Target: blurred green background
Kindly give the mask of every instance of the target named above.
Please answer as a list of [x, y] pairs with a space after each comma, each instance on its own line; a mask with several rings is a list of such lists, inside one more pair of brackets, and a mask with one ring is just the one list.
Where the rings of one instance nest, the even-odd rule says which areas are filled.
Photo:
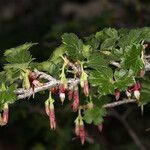
[[[132, 28], [150, 26], [150, 0], [69, 0], [6, 0], [4, 1], [0, 1], [0, 69], [2, 69], [2, 64], [6, 62], [2, 57], [5, 49], [17, 46], [26, 42], [38, 42], [39, 44], [31, 50], [31, 52], [38, 62], [48, 59], [54, 48], [60, 44], [61, 40], [61, 35], [65, 32], [74, 32], [80, 37], [88, 36], [105, 27], [126, 28]], [[10, 107], [10, 117], [8, 125], [0, 128], [0, 150], [71, 150], [81, 149], [92, 150], [139, 150], [137, 149], [146, 150], [150, 150], [150, 145], [149, 141], [150, 137], [150, 130], [146, 132], [146, 129], [150, 128], [150, 105], [146, 105], [144, 111], [144, 115], [142, 116], [138, 107], [134, 104], [130, 104], [126, 106], [120, 106], [119, 108], [115, 108], [115, 114], [108, 115], [105, 119], [103, 131], [100, 133], [94, 125], [86, 125], [87, 135], [87, 139], [85, 145], [81, 147], [80, 140], [73, 134], [74, 124], [74, 120], [76, 116], [69, 108], [70, 106], [66, 105], [62, 107], [59, 102], [56, 107], [57, 107], [56, 113], [57, 117], [57, 127], [56, 131], [51, 131], [49, 125], [49, 120], [44, 111], [44, 102], [47, 98], [47, 94], [44, 95], [36, 95], [35, 99], [24, 100], [20, 100]]]

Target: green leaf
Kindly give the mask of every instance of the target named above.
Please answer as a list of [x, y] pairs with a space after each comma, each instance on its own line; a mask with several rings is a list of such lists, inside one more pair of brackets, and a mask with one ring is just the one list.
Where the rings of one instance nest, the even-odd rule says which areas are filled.
[[37, 44], [35, 43], [26, 43], [22, 45], [15, 48], [13, 48], [6, 50], [4, 54], [5, 56], [6, 61], [13, 64], [28, 63], [32, 61], [33, 59], [29, 51], [28, 50], [33, 46]]
[[82, 40], [79, 39], [75, 34], [71, 33], [65, 33], [64, 35], [63, 33], [62, 40], [63, 44], [65, 45], [65, 49], [67, 54], [69, 57], [69, 58], [74, 59], [81, 59], [81, 61], [84, 57], [83, 56], [83, 52], [82, 54], [83, 50], [83, 44]]
[[85, 110], [84, 112], [84, 116], [83, 119], [84, 119], [86, 123], [91, 124], [92, 122], [96, 125], [98, 125], [102, 123], [103, 122], [103, 118], [106, 114], [106, 110], [104, 108], [94, 107], [95, 108]]
[[100, 49], [103, 50], [107, 50], [105, 49], [109, 50], [111, 50], [114, 49], [112, 48], [116, 46], [115, 45], [116, 39], [114, 38], [109, 38], [105, 40], [101, 45]]
[[150, 103], [150, 78], [144, 78], [143, 80], [142, 78], [141, 85], [142, 83], [142, 88], [140, 92], [140, 98], [141, 96], [139, 103], [139, 105], [145, 105], [149, 103]]
[[127, 32], [123, 32], [127, 30], [123, 30], [120, 32], [119, 30], [119, 34], [120, 33], [122, 37], [120, 39], [118, 45], [124, 49], [125, 47], [133, 44], [138, 44], [144, 40], [148, 40], [149, 42], [150, 38], [150, 28], [146, 27], [148, 28], [134, 29], [133, 29], [129, 31], [129, 29]]
[[116, 30], [113, 28], [105, 28], [105, 29], [101, 31], [96, 33], [95, 37], [99, 40], [101, 44], [100, 43], [101, 47], [100, 45], [100, 50], [111, 50], [115, 47], [116, 43], [117, 40], [119, 39], [117, 30]]
[[90, 53], [91, 49], [90, 51], [91, 47], [90, 45], [83, 45], [83, 55], [86, 59], [87, 58], [90, 56]]
[[131, 46], [126, 47], [124, 54], [124, 57], [122, 59], [122, 63], [121, 61], [122, 66], [126, 68], [127, 69], [131, 69], [135, 75], [136, 74], [140, 71], [138, 70], [140, 70], [144, 67], [144, 63], [142, 59], [140, 57], [141, 53], [143, 49], [142, 45], [137, 44], [137, 45], [134, 44]]
[[128, 70], [120, 69], [116, 69], [114, 74], [115, 84], [114, 82], [115, 88], [116, 89], [118, 89], [123, 91], [127, 89], [127, 87], [132, 85], [134, 82], [134, 77], [130, 75]]
[[16, 85], [10, 85], [12, 86], [8, 87], [7, 88], [5, 91], [1, 91], [0, 94], [0, 104], [1, 108], [5, 103], [13, 103], [17, 100], [17, 96], [16, 95], [14, 92], [16, 89]]
[[104, 56], [99, 54], [101, 53], [96, 52], [92, 54], [91, 54], [87, 62], [88, 66], [92, 68], [97, 70], [101, 70], [101, 68], [106, 67], [108, 66], [109, 62], [106, 58], [102, 57]]
[[4, 71], [0, 72], [0, 87], [4, 82], [5, 84], [6, 78], [6, 73], [7, 72]]
[[113, 78], [113, 73], [112, 69], [108, 67], [109, 68], [102, 68], [101, 70], [97, 70], [91, 71], [89, 78], [89, 83], [90, 81], [91, 85], [96, 86], [98, 86], [98, 91], [99, 91], [101, 95], [105, 95], [114, 93], [114, 89]]
[[90, 36], [85, 38], [87, 46], [88, 45], [90, 45], [93, 51], [97, 50], [100, 44], [99, 40], [97, 38], [96, 39], [94, 35], [92, 35]]

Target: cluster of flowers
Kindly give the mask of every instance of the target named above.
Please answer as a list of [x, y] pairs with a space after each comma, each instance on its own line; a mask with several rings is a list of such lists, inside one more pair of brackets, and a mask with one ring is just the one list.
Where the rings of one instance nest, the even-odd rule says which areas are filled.
[[[60, 82], [59, 86], [54, 86], [51, 88], [49, 97], [45, 102], [45, 109], [46, 113], [49, 117], [50, 121], [50, 128], [52, 129], [56, 129], [56, 120], [54, 106], [54, 101], [52, 97], [51, 93], [53, 94], [57, 94], [58, 92], [61, 101], [63, 105], [63, 103], [66, 97], [66, 93], [68, 94], [68, 98], [71, 102], [72, 100], [72, 108], [74, 112], [81, 111], [79, 108], [80, 106], [79, 95], [79, 91], [78, 84], [70, 85], [66, 85], [64, 84], [66, 80], [64, 76], [65, 75], [63, 75], [60, 81]], [[80, 112], [80, 117], [78, 116], [75, 122], [75, 134], [80, 137], [82, 145], [83, 143], [84, 145], [85, 138], [85, 134], [84, 123]], [[80, 84], [83, 89], [83, 91], [86, 97], [88, 97], [89, 93], [89, 87], [88, 83], [87, 74], [84, 72], [83, 72], [80, 79]]]
[[[46, 113], [49, 117], [50, 123], [50, 128], [55, 130], [56, 128], [56, 121], [54, 105], [55, 100], [52, 98], [52, 94], [59, 94], [60, 99], [62, 103], [62, 105], [64, 101], [66, 96], [66, 92], [68, 94], [68, 98], [71, 102], [72, 100], [72, 108], [74, 112], [77, 112], [78, 110], [78, 115], [75, 121], [75, 134], [80, 138], [81, 142], [82, 146], [83, 145], [85, 141], [86, 135], [84, 124], [82, 116], [81, 111], [79, 96], [79, 88], [77, 83], [75, 84], [70, 84], [68, 85], [67, 79], [64, 72], [64, 69], [62, 69], [61, 79], [59, 85], [60, 86], [54, 85], [50, 90], [49, 98], [45, 101], [45, 109]], [[137, 82], [131, 86], [126, 90], [126, 94], [129, 100], [131, 97], [133, 93], [134, 95], [134, 96], [138, 101], [140, 97], [141, 84], [138, 82]], [[44, 85], [39, 81], [39, 75], [38, 75], [34, 72], [30, 71], [28, 75], [29, 87], [30, 88], [32, 88], [34, 94], [34, 90], [36, 86], [37, 87]], [[84, 95], [87, 97], [89, 96], [89, 91], [88, 76], [82, 67], [82, 72], [80, 76], [80, 84], [81, 88], [83, 88]], [[8, 104], [5, 104], [3, 108], [2, 113], [0, 113], [0, 125], [2, 126], [7, 124], [8, 120]], [[121, 93], [121, 91], [117, 89], [115, 91], [115, 96], [116, 100], [119, 100]], [[99, 130], [102, 131], [103, 125], [104, 124], [101, 124], [97, 126]]]
[[[141, 88], [142, 88], [140, 83], [138, 82], [134, 83], [132, 86], [128, 87], [127, 91], [126, 89], [126, 95], [129, 100], [131, 99], [133, 93], [134, 95], [134, 96], [138, 101], [140, 98], [140, 94]], [[117, 89], [115, 91], [115, 97], [116, 101], [118, 101], [120, 97], [121, 93], [121, 91]]]

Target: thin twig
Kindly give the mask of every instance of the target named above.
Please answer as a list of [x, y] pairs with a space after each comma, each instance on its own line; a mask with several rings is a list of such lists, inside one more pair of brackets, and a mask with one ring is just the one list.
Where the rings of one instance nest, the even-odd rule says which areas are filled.
[[131, 100], [126, 99], [122, 99], [124, 100], [119, 101], [106, 104], [102, 107], [106, 108], [110, 108], [114, 107], [125, 104], [130, 103], [135, 103], [137, 101], [134, 99], [129, 99]]
[[141, 142], [139, 138], [135, 132], [133, 130], [126, 120], [118, 113], [114, 110], [110, 112], [112, 113], [111, 114], [117, 118], [123, 125], [126, 129], [130, 135], [134, 142], [140, 150], [146, 150], [144, 146]]
[[[27, 89], [19, 88], [14, 92], [18, 95], [17, 96], [18, 101], [19, 99], [23, 99], [29, 97], [33, 94], [41, 91], [49, 89], [54, 86], [59, 84], [60, 82], [61, 81], [57, 80], [48, 74], [37, 70], [34, 71], [39, 75], [39, 77], [47, 80], [50, 82], [44, 83], [44, 85], [39, 87], [35, 87], [35, 88], [34, 92], [32, 89]], [[107, 104], [102, 107], [107, 108], [115, 107], [126, 103], [134, 103], [137, 101], [134, 99], [130, 99], [132, 100], [123, 99], [125, 100], [120, 101]], [[145, 61], [145, 69], [146, 71], [150, 71], [150, 63], [148, 59], [149, 57], [149, 55], [146, 55], [145, 58], [146, 58]], [[80, 81], [80, 79], [76, 79], [72, 78], [73, 79], [68, 79], [68, 84], [70, 84], [74, 85], [79, 83]], [[77, 66], [70, 62], [67, 64], [73, 68], [71, 69], [78, 71], [79, 73], [80, 69], [77, 67], [75, 67]]]

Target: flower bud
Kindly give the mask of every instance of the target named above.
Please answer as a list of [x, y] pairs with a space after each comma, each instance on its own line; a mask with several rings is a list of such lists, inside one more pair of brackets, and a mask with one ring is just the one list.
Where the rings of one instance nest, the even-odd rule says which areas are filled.
[[135, 83], [131, 86], [128, 88], [129, 93], [130, 92], [134, 92], [136, 90], [141, 90], [141, 84], [138, 82]]
[[88, 80], [85, 80], [84, 83], [84, 93], [87, 98], [89, 94], [89, 89]]
[[84, 123], [81, 124], [80, 122], [80, 129], [79, 134], [82, 146], [84, 144], [86, 136], [85, 132]]
[[127, 89], [126, 91], [126, 95], [129, 100], [131, 99], [131, 94]]
[[145, 44], [143, 45], [144, 49], [148, 48], [148, 44]]
[[45, 111], [48, 116], [49, 116], [50, 109], [49, 106], [49, 101], [47, 99], [45, 102]]
[[139, 73], [139, 76], [142, 77], [145, 75], [145, 70], [143, 69], [141, 69]]
[[63, 105], [65, 98], [65, 93], [60, 93], [59, 96], [62, 103], [62, 105]]
[[76, 136], [79, 136], [80, 128], [79, 120], [78, 117], [75, 121], [75, 132]]
[[4, 104], [2, 116], [0, 116], [0, 125], [3, 126], [7, 124], [8, 123], [9, 109], [8, 104]]
[[137, 90], [135, 90], [134, 93], [135, 98], [138, 100], [140, 99], [140, 92]]
[[51, 103], [50, 104], [50, 109], [49, 113], [50, 125], [51, 130], [52, 129], [56, 129], [56, 123], [55, 114], [53, 102]]
[[62, 103], [62, 105], [65, 99], [65, 88], [63, 84], [60, 84], [59, 89], [59, 96]]
[[78, 109], [79, 103], [79, 99], [78, 86], [76, 86], [74, 90], [73, 99], [73, 110], [75, 113]]
[[116, 101], [118, 101], [120, 97], [121, 92], [119, 91], [121, 90], [116, 89], [115, 92], [115, 97]]
[[54, 94], [56, 94], [57, 90], [55, 86], [54, 85], [51, 89], [51, 92]]
[[97, 126], [99, 131], [102, 132], [103, 128], [103, 124], [102, 123]]
[[73, 96], [73, 86], [69, 86], [68, 93], [68, 99], [71, 100], [72, 100]]

